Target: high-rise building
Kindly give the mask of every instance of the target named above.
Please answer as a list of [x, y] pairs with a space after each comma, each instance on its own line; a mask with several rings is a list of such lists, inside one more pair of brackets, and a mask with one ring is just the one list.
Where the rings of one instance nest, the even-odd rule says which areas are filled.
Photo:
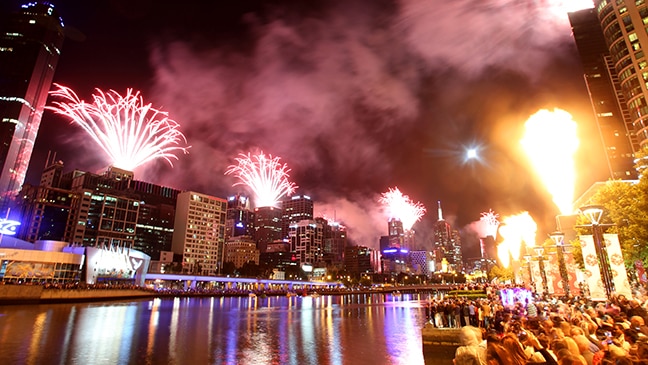
[[21, 188], [25, 178], [38, 132], [45, 104], [57, 64], [64, 38], [64, 30], [62, 21], [53, 5], [47, 2], [32, 2], [22, 6], [19, 11], [0, 20], [0, 209], [4, 212]]
[[364, 246], [349, 246], [345, 248], [344, 255], [344, 268], [354, 279], [360, 279], [363, 275], [375, 273], [374, 272], [371, 259], [372, 259], [372, 249]]
[[312, 200], [309, 196], [303, 195], [295, 195], [287, 198], [281, 201], [282, 217], [282, 238], [288, 237], [289, 226], [294, 223], [304, 220], [313, 220], [314, 205]]
[[191, 191], [178, 193], [172, 247], [174, 254], [181, 255], [182, 259], [183, 272], [206, 275], [217, 275], [222, 268], [224, 260], [225, 227], [227, 204], [227, 200]]
[[330, 265], [337, 266], [341, 265], [343, 263], [344, 251], [347, 244], [347, 238], [346, 227], [339, 223], [335, 222], [330, 222], [323, 218], [316, 218], [315, 221], [321, 224], [323, 228], [324, 235], [323, 254], [323, 258], [326, 263]]
[[267, 246], [275, 242], [283, 239], [282, 230], [282, 212], [281, 208], [271, 207], [260, 207], [255, 209], [254, 216], [254, 238], [260, 252], [263, 253], [267, 251]]
[[[625, 72], [620, 75], [625, 79], [620, 78], [615, 68], [619, 63], [619, 55], [615, 56], [616, 63], [610, 52], [595, 9], [586, 9], [568, 14], [573, 34], [583, 67], [585, 83], [588, 90], [599, 132], [605, 153], [609, 178], [616, 179], [636, 179], [637, 173], [634, 167], [634, 153], [641, 149], [638, 137], [633, 126], [636, 116], [634, 109], [629, 110], [627, 100], [623, 89], [628, 87], [629, 83], [635, 83], [638, 79], [637, 75], [632, 76], [635, 67], [630, 64], [623, 65]], [[625, 48], [625, 42], [620, 38], [614, 40], [615, 50], [621, 47]], [[607, 22], [613, 21], [614, 17], [610, 14], [606, 17]], [[624, 62], [632, 61], [628, 55]], [[627, 77], [634, 77], [635, 81], [630, 81]], [[625, 19], [630, 19], [628, 15]]]
[[297, 260], [300, 264], [318, 264], [322, 261], [323, 255], [323, 228], [321, 224], [313, 220], [304, 220], [291, 224], [289, 228], [289, 239], [291, 252], [294, 253]]
[[59, 240], [90, 247], [121, 247], [137, 249], [158, 260], [162, 251], [170, 251], [172, 242], [175, 208], [178, 190], [132, 179], [132, 173], [112, 168], [100, 175], [76, 170], [68, 173], [63, 173], [63, 162], [54, 160], [42, 172], [40, 185], [25, 184], [18, 196], [16, 210], [23, 219], [17, 236], [31, 242], [38, 240]]
[[225, 236], [226, 240], [232, 237], [245, 236], [254, 237], [254, 211], [251, 210], [250, 205], [250, 201], [248, 197], [239, 194], [228, 197], [228, 203]]
[[[628, 113], [626, 123], [630, 139], [630, 145], [637, 150], [637, 144], [642, 148], [648, 145], [648, 59], [644, 51], [648, 48], [648, 33], [645, 28], [648, 23], [648, 5], [645, 0], [625, 1], [595, 0], [593, 12], [597, 17], [609, 57], [608, 65], [613, 81], [618, 80], [618, 87], [615, 91], [623, 113], [625, 107]], [[592, 34], [598, 32], [597, 28], [584, 26], [585, 20], [588, 16], [587, 12], [582, 11], [570, 15], [574, 26], [575, 37], [579, 37], [588, 31]]]
[[224, 257], [224, 262], [232, 262], [236, 268], [241, 268], [245, 263], [252, 262], [259, 265], [259, 257], [260, 255], [252, 238], [248, 236], [237, 236], [227, 239], [225, 245]]
[[451, 225], [444, 219], [440, 200], [438, 203], [438, 220], [434, 225], [433, 230], [434, 246], [436, 254], [435, 268], [444, 267], [442, 262], [444, 258], [448, 266], [447, 271], [461, 271], [462, 265], [461, 245], [460, 238], [458, 231], [452, 229]]

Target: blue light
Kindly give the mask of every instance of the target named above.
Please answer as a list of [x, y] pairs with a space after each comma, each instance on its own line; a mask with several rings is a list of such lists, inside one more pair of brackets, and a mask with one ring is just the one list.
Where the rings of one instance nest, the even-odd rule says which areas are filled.
[[0, 234], [7, 235], [15, 235], [17, 232], [17, 227], [21, 224], [19, 221], [4, 219], [0, 219]]

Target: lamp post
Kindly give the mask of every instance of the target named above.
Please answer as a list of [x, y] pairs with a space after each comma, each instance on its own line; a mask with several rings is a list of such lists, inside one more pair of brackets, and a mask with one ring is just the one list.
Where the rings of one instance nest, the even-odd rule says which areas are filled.
[[592, 224], [578, 227], [587, 227], [591, 228], [594, 245], [599, 265], [602, 280], [606, 293], [607, 298], [609, 299], [611, 294], [614, 290], [614, 284], [606, 247], [604, 243], [603, 234], [603, 228], [613, 226], [613, 224], [601, 224], [601, 220], [604, 210], [602, 206], [598, 205], [588, 205], [580, 208], [581, 213], [589, 219]]
[[534, 252], [535, 250], [537, 257], [538, 262], [539, 260], [539, 267], [541, 275], [542, 282], [543, 294], [544, 295], [548, 294], [548, 286], [545, 269], [544, 264], [544, 247], [540, 246], [536, 246], [535, 248], [534, 246]]
[[557, 254], [559, 262], [559, 270], [564, 291], [566, 296], [569, 297], [570, 293], [569, 278], [566, 266], [564, 255], [571, 247], [571, 245], [564, 245], [564, 233], [560, 232], [554, 232], [549, 235], [553, 242], [556, 249]]

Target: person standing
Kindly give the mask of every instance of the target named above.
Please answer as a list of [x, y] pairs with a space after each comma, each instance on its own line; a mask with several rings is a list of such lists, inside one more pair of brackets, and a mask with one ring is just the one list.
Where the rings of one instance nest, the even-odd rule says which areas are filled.
[[462, 308], [463, 320], [464, 320], [463, 324], [466, 326], [471, 324], [470, 321], [470, 303], [467, 301], [463, 303]]
[[532, 319], [533, 319], [537, 318], [538, 314], [538, 312], [537, 308], [533, 302], [528, 299], [526, 299], [526, 303], [525, 308], [527, 316], [527, 318]]
[[461, 302], [455, 302], [454, 305], [455, 326], [455, 328], [460, 328], [461, 326], [461, 321], [462, 307]]

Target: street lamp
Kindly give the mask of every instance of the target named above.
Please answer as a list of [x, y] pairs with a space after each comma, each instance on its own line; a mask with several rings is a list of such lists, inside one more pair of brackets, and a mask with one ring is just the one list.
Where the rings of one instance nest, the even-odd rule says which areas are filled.
[[561, 278], [563, 284], [563, 288], [567, 297], [570, 295], [569, 278], [566, 266], [564, 255], [571, 246], [564, 244], [564, 233], [560, 232], [554, 232], [549, 235], [553, 242], [556, 249], [557, 254], [559, 262], [559, 270]]
[[535, 248], [534, 246], [534, 252], [535, 250], [537, 257], [538, 262], [539, 260], [539, 267], [541, 275], [542, 282], [543, 294], [544, 295], [548, 294], [548, 286], [544, 264], [545, 259], [544, 258], [543, 253], [544, 255], [544, 247], [540, 246], [536, 246]]
[[603, 237], [603, 228], [613, 226], [613, 224], [601, 224], [601, 220], [604, 210], [603, 206], [597, 205], [588, 205], [580, 208], [581, 213], [589, 219], [592, 224], [578, 227], [587, 227], [591, 228], [594, 245], [595, 248], [602, 280], [606, 292], [606, 296], [609, 300], [611, 294], [614, 290], [614, 284], [609, 259]]

